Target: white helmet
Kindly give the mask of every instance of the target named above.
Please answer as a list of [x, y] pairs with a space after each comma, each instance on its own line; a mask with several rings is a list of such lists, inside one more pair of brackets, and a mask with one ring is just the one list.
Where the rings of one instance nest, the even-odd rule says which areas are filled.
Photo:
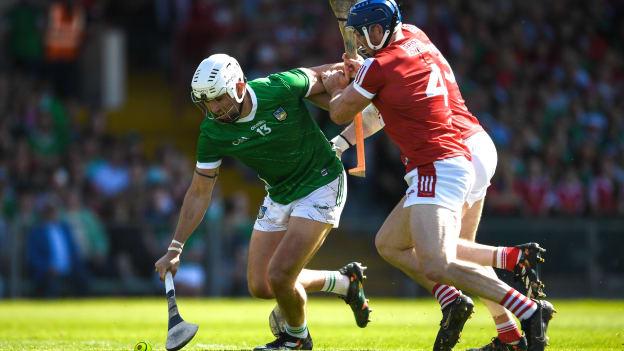
[[225, 54], [213, 54], [201, 62], [194, 73], [191, 84], [191, 97], [193, 101], [202, 111], [206, 116], [210, 116], [203, 102], [212, 100], [226, 93], [235, 101], [240, 104], [243, 100], [245, 95], [245, 90], [239, 97], [237, 94], [236, 84], [240, 82], [245, 82], [245, 77], [239, 64], [235, 58]]

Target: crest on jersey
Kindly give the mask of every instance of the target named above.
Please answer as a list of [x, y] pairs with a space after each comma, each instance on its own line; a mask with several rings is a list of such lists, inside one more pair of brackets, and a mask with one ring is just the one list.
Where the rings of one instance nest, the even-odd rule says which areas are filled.
[[267, 207], [265, 206], [260, 206], [259, 212], [257, 216], [257, 219], [261, 219], [264, 218], [265, 214], [267, 210]]
[[284, 109], [283, 107], [279, 107], [278, 109], [273, 112], [274, 117], [280, 122], [286, 119], [287, 117], [287, 113]]

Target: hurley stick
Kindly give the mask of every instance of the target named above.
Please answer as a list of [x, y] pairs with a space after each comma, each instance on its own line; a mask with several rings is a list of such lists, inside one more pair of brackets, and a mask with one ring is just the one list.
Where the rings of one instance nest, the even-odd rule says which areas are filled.
[[[353, 28], [345, 28], [345, 25], [349, 10], [358, 0], [329, 0], [330, 5], [337, 20], [344, 43], [345, 51], [347, 57], [353, 59], [357, 58], [357, 46], [355, 34]], [[360, 177], [365, 177], [366, 166], [365, 161], [364, 136], [361, 112], [358, 112], [354, 118], [354, 122], [356, 141], [357, 163], [356, 167], [348, 170], [349, 174]]]
[[171, 272], [166, 272], [165, 279], [165, 287], [168, 303], [168, 314], [169, 318], [168, 323], [168, 329], [166, 343], [166, 350], [171, 351], [179, 350], [182, 348], [194, 337], [198, 330], [198, 326], [187, 322], [183, 320], [179, 313], [176, 301], [175, 290]]

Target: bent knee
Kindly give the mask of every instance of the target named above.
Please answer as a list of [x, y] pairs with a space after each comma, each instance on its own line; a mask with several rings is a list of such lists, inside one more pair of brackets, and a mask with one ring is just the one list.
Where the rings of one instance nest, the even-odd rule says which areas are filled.
[[403, 251], [407, 249], [411, 249], [411, 247], [399, 247], [396, 243], [389, 239], [387, 235], [381, 231], [375, 236], [375, 246], [377, 251], [382, 258], [389, 262], [392, 262], [393, 258], [400, 254]]
[[393, 256], [393, 254], [396, 250], [384, 240], [380, 239], [380, 235], [375, 238], [375, 245], [376, 249], [380, 256], [387, 260]]
[[293, 286], [297, 278], [297, 275], [294, 276], [287, 271], [279, 268], [269, 269], [268, 275], [269, 285], [273, 291], [288, 288], [289, 286]]
[[254, 283], [250, 281], [248, 285], [248, 289], [251, 296], [256, 298], [263, 299], [273, 299], [274, 297], [273, 291], [268, 283]]

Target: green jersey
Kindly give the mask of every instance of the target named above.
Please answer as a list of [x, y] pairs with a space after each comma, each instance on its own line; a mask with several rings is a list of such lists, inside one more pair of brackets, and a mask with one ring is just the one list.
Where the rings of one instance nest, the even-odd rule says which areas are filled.
[[302, 99], [308, 95], [310, 87], [309, 77], [301, 70], [296, 69], [289, 71], [275, 74], [248, 82], [247, 87], [252, 99], [252, 108], [249, 115], [233, 123], [221, 123], [206, 117], [201, 124], [197, 150], [197, 162], [199, 168], [217, 168], [223, 156], [232, 156], [256, 171], [261, 180], [265, 182], [267, 191], [271, 199], [277, 203], [286, 204], [303, 197], [334, 180], [343, 171], [343, 167], [325, 136], [310, 115]]

